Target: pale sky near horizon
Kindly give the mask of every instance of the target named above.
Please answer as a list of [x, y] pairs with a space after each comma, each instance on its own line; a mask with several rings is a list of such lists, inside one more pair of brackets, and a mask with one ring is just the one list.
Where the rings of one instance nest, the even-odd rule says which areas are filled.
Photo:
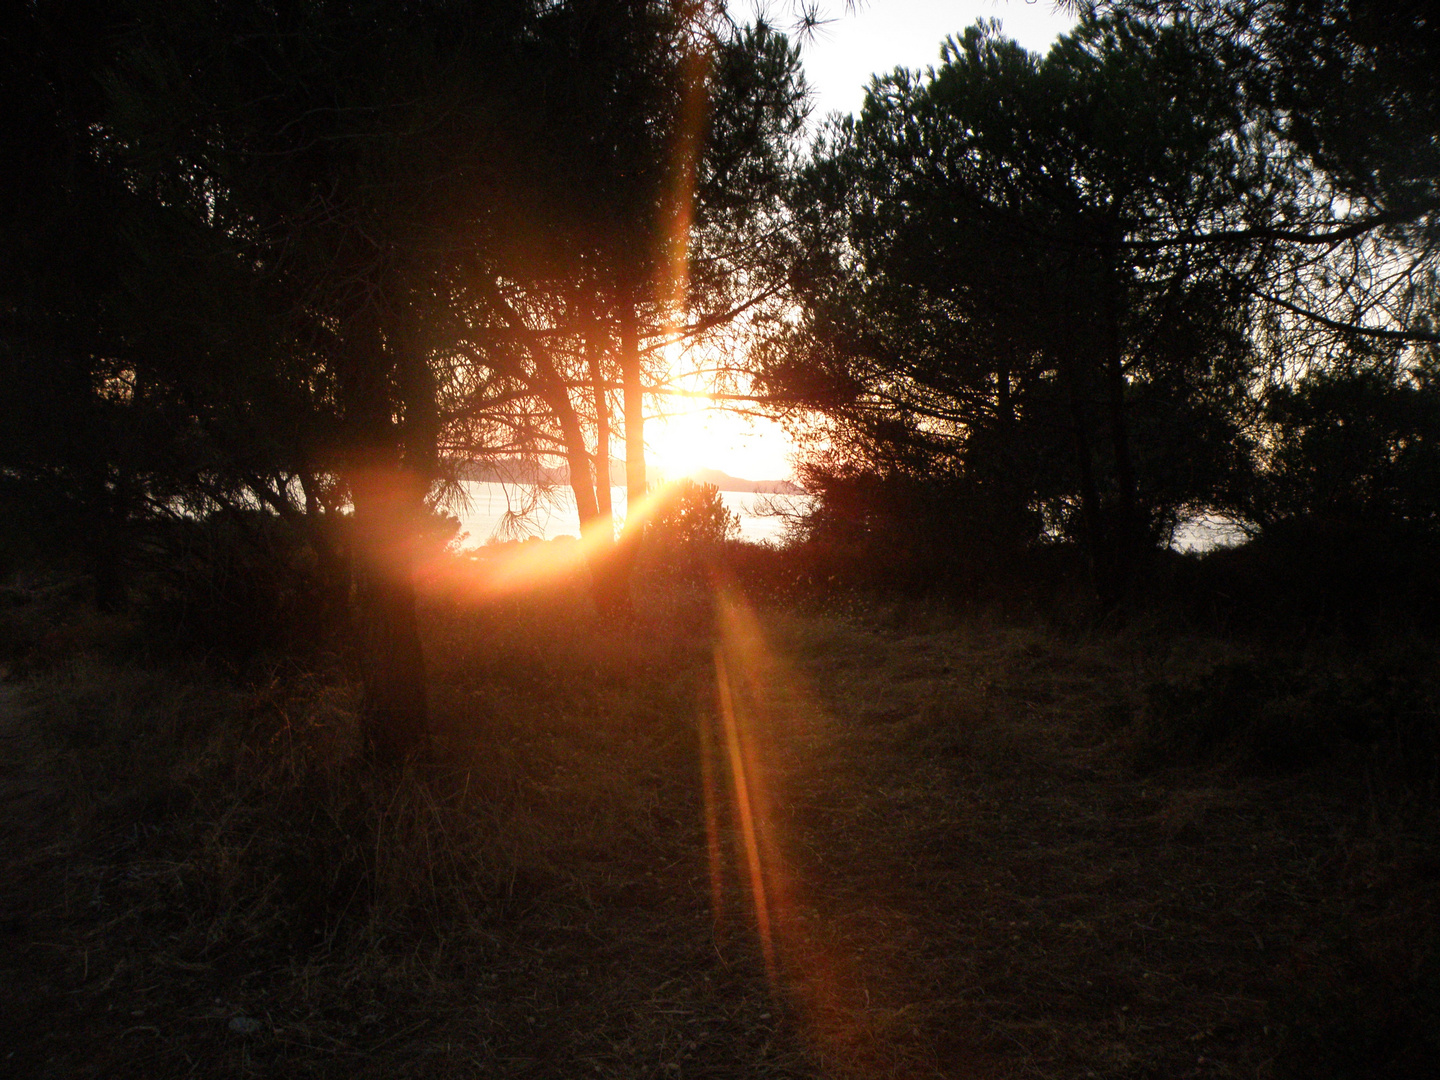
[[[980, 19], [999, 19], [1004, 34], [1031, 51], [1045, 53], [1057, 37], [1075, 26], [1075, 18], [1057, 10], [1053, 0], [865, 0], [847, 14], [843, 0], [832, 0], [826, 5], [833, 19], [817, 28], [802, 46], [802, 62], [816, 98], [811, 123], [833, 112], [852, 113], [859, 110], [872, 75], [887, 74], [899, 66], [921, 70], [938, 62], [941, 44], [947, 36], [956, 36]], [[785, 8], [773, 2], [768, 7], [777, 25], [784, 26]]]
[[[901, 66], [921, 70], [938, 62], [941, 43], [947, 35], [958, 35], [978, 19], [1000, 19], [1004, 33], [1032, 51], [1045, 53], [1055, 38], [1075, 25], [1072, 17], [1056, 11], [1053, 0], [862, 0], [847, 12], [844, 0], [822, 0], [820, 7], [832, 18], [802, 42], [802, 63], [815, 96], [811, 117], [812, 132], [831, 112], [858, 112], [872, 76]], [[745, 419], [719, 409], [685, 413], [647, 424], [647, 438], [654, 466], [673, 478], [701, 466], [756, 480], [792, 478], [795, 445], [777, 423]], [[794, 9], [793, 0], [760, 0], [759, 7], [782, 30]], [[743, 16], [744, 3], [735, 4], [735, 14]]]

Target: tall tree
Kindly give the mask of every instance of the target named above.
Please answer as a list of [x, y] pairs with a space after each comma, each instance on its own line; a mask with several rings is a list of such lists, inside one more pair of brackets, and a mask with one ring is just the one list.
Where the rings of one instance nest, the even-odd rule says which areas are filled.
[[7, 419], [0, 433], [0, 492], [9, 518], [51, 550], [80, 550], [101, 606], [114, 606], [122, 599], [122, 567], [128, 534], [145, 510], [146, 474], [152, 478], [159, 463], [156, 417], [126, 360], [123, 279], [134, 267], [123, 238], [137, 215], [138, 199], [96, 159], [90, 133], [106, 112], [98, 75], [114, 58], [114, 41], [125, 19], [108, 5], [38, 1], [7, 12], [0, 24], [0, 100], [7, 119], [0, 136], [0, 252], [0, 409]]
[[[367, 735], [378, 757], [395, 762], [424, 745], [426, 718], [424, 666], [416, 622], [413, 574], [422, 518], [447, 469], [446, 451], [522, 446], [565, 456], [588, 522], [599, 521], [606, 450], [586, 444], [619, 391], [635, 501], [643, 494], [643, 395], [653, 387], [662, 343], [716, 326], [740, 288], [719, 269], [704, 279], [690, 243], [753, 219], [783, 177], [784, 137], [798, 131], [802, 93], [794, 51], [776, 34], [734, 26], [720, 3], [646, 0], [625, 3], [426, 0], [408, 4], [319, 0], [294, 5], [218, 0], [159, 5], [127, 4], [84, 74], [88, 91], [52, 109], [58, 148], [48, 175], [95, 172], [84, 196], [125, 205], [124, 228], [107, 235], [125, 263], [69, 308], [47, 293], [30, 320], [24, 274], [7, 275], [6, 362], [24, 376], [35, 356], [75, 355], [72, 403], [101, 416], [146, 405], [160, 458], [135, 485], [153, 507], [173, 503], [164, 485], [183, 491], [197, 509], [261, 505], [307, 529], [323, 560], [339, 566], [342, 534], [361, 581]], [[56, 42], [38, 42], [50, 66], [27, 83], [22, 95], [42, 101], [66, 67]], [[118, 448], [88, 445], [80, 456], [114, 496]], [[9, 200], [5, 227], [38, 254], [48, 243], [24, 237], [24, 192]], [[62, 4], [48, 6], [30, 29], [60, 31]], [[43, 334], [59, 327], [79, 343], [67, 354]], [[9, 387], [34, 406], [44, 379]], [[59, 442], [30, 471], [51, 468], [63, 455]], [[752, 262], [752, 290], [768, 270]]]
[[831, 221], [842, 225], [829, 244], [829, 272], [816, 277], [798, 350], [776, 351], [766, 377], [776, 391], [839, 416], [872, 460], [914, 474], [950, 471], [966, 501], [970, 529], [990, 527], [1001, 545], [1037, 538], [1045, 508], [1052, 523], [1084, 541], [1103, 593], [1120, 596], [1143, 550], [1164, 538], [1179, 506], [1206, 498], [1235, 462], [1236, 408], [1249, 368], [1245, 295], [1231, 283], [1265, 253], [1200, 247], [1186, 240], [1202, 227], [1234, 228], [1252, 201], [1276, 195], [1262, 157], [1244, 152], [1244, 114], [1233, 81], [1184, 28], [1089, 18], [1042, 60], [981, 24], [945, 46], [941, 65], [922, 77], [901, 71], [872, 84], [861, 116], [835, 127], [812, 169], [812, 222], [822, 240]]
[[1080, 7], [1120, 13], [1152, 24], [1190, 27], [1207, 52], [1234, 74], [1250, 106], [1252, 137], [1294, 172], [1295, 198], [1272, 203], [1243, 230], [1224, 231], [1207, 239], [1223, 245], [1266, 244], [1280, 248], [1271, 274], [1245, 283], [1253, 295], [1299, 327], [1323, 336], [1360, 334], [1383, 342], [1434, 342], [1437, 338], [1430, 284], [1440, 267], [1440, 93], [1433, 74], [1440, 61], [1440, 27], [1428, 2], [1377, 3], [1372, 0], [1109, 0]]
[[[719, 4], [638, 2], [618, 5], [582, 2], [558, 7], [541, 20], [534, 42], [532, 69], [547, 88], [531, 157], [516, 170], [512, 237], [478, 273], [491, 275], [478, 286], [489, 314], [470, 343], [482, 363], [510, 363], [524, 388], [526, 449], [565, 460], [602, 607], [624, 607], [626, 580], [640, 541], [646, 490], [644, 423], [657, 391], [669, 377], [667, 352], [711, 338], [755, 305], [780, 295], [788, 274], [782, 199], [804, 114], [804, 89], [795, 48], [768, 26], [738, 27]], [[628, 512], [624, 535], [612, 546], [609, 505], [609, 435], [617, 428], [623, 433]], [[468, 429], [461, 424], [451, 445], [463, 447]]]
[[152, 219], [139, 234], [152, 310], [143, 324], [150, 336], [136, 357], [144, 378], [188, 406], [195, 429], [212, 447], [215, 494], [242, 490], [284, 515], [354, 505], [353, 554], [363, 582], [367, 732], [379, 758], [396, 761], [423, 745], [426, 721], [424, 667], [416, 623], [413, 569], [424, 502], [438, 476], [443, 344], [458, 324], [452, 287], [460, 269], [495, 237], [496, 187], [523, 140], [523, 109], [512, 120], [504, 105], [520, 104], [525, 40], [538, 10], [523, 0], [478, 9], [437, 0], [407, 5], [317, 2], [291, 6], [196, 1], [142, 8], [107, 82], [112, 106], [99, 134], [104, 155], [123, 169], [129, 188], [146, 195]]

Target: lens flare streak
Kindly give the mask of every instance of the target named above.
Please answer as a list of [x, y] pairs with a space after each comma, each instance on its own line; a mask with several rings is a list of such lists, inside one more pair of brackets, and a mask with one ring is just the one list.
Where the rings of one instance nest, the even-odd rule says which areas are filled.
[[739, 848], [734, 873], [747, 883], [758, 943], [773, 997], [793, 1006], [808, 1038], [831, 1050], [865, 1041], [866, 1023], [860, 1020], [870, 1008], [863, 973], [823, 941], [804, 904], [803, 867], [786, 854], [797, 838], [786, 836], [776, 808], [804, 797], [798, 787], [781, 793], [776, 784], [796, 784], [796, 775], [788, 766], [797, 751], [804, 754], [819, 748], [827, 730], [826, 720], [799, 677], [767, 641], [756, 612], [724, 588], [716, 588], [717, 642], [714, 653], [716, 684], [714, 734], [707, 737], [702, 726], [702, 762], [712, 899], [717, 932], [721, 926], [724, 870], [720, 829], [719, 770], [729, 765], [731, 812]]
[[776, 975], [774, 947], [756, 821], [755, 807], [752, 801], [750, 777], [756, 770], [746, 767], [754, 764], [754, 753], [747, 754], [743, 748], [732, 693], [722, 649], [717, 647], [715, 654], [717, 684], [720, 710], [731, 769], [735, 802], [740, 821], [757, 927], [768, 978], [774, 984]]

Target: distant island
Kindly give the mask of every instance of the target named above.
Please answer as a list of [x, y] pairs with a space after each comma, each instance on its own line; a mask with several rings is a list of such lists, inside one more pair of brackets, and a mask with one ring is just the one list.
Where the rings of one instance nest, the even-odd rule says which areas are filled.
[[722, 491], [767, 494], [794, 495], [805, 494], [801, 487], [789, 480], [752, 480], [736, 477], [719, 470], [709, 469], [698, 469], [689, 474], [690, 478], [702, 483], [710, 484]]
[[[468, 481], [553, 485], [563, 485], [569, 483], [569, 468], [564, 462], [551, 466], [516, 458], [502, 458], [491, 461], [470, 461], [457, 463], [455, 469], [457, 479]], [[712, 485], [722, 491], [759, 494], [802, 495], [805, 490], [790, 480], [753, 480], [737, 477], [716, 469], [698, 469], [689, 474], [689, 478]], [[624, 461], [611, 462], [611, 486], [623, 487], [625, 483]]]

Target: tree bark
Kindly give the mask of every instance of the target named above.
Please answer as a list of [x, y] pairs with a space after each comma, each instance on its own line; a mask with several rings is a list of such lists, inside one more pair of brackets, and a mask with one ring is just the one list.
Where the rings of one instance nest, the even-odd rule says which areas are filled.
[[1075, 444], [1081, 491], [1084, 544], [1087, 565], [1093, 588], [1105, 599], [1108, 587], [1102, 568], [1104, 564], [1104, 533], [1099, 491], [1095, 475], [1089, 429], [1076, 358], [1071, 354], [1060, 359], [1060, 368], [1064, 377], [1072, 421], [1072, 432]]
[[307, 540], [316, 557], [316, 575], [320, 606], [318, 622], [321, 632], [328, 636], [339, 632], [348, 643], [353, 628], [350, 609], [351, 560], [337, 526], [337, 514], [334, 508], [325, 506], [320, 498], [318, 477], [312, 472], [304, 470], [299, 477], [305, 500], [304, 530]]
[[996, 555], [1005, 562], [1013, 559], [1034, 537], [1028, 521], [1027, 508], [1031, 490], [1024, 485], [1015, 466], [1017, 417], [1014, 397], [1013, 346], [1010, 361], [1001, 360], [997, 369], [996, 424], [999, 447], [991, 480], [997, 493], [989, 511], [995, 516], [995, 540], [999, 546]]
[[621, 366], [626, 458], [626, 484], [627, 504], [625, 522], [618, 553], [620, 563], [627, 578], [637, 560], [644, 533], [642, 509], [646, 494], [646, 470], [644, 436], [644, 403], [636, 301], [633, 291], [621, 298], [620, 309]]
[[[363, 687], [362, 726], [369, 753], [377, 765], [391, 769], [428, 750], [429, 725], [426, 671], [417, 620], [415, 579], [426, 491], [435, 471], [439, 423], [434, 377], [404, 305], [397, 308], [374, 306], [357, 315], [347, 335], [352, 346], [341, 376], [341, 398], [353, 432], [345, 474], [354, 508], [351, 560], [359, 591], [358, 645]], [[398, 404], [403, 419], [394, 419]]]
[[[621, 561], [613, 532], [613, 520], [609, 512], [608, 453], [603, 478], [597, 468], [594, 483], [591, 478], [593, 458], [586, 449], [583, 426], [570, 398], [568, 390], [549, 356], [539, 347], [532, 345], [530, 350], [545, 401], [558, 421], [565, 450], [571, 490], [575, 498], [582, 535], [586, 542], [586, 555], [592, 578], [592, 593], [598, 610], [605, 615], [622, 614], [629, 610], [628, 585], [629, 566]], [[607, 510], [602, 513], [600, 494], [603, 490]]]
[[362, 720], [367, 747], [377, 764], [394, 767], [427, 748], [428, 710], [425, 667], [416, 614], [415, 570], [418, 516], [423, 507], [422, 486], [417, 477], [397, 466], [381, 467], [371, 464], [351, 472], [350, 485], [355, 511], [355, 545], [363, 608], [360, 648], [364, 698]]
[[591, 480], [591, 456], [586, 452], [583, 430], [566, 388], [552, 371], [550, 384], [545, 391], [546, 401], [558, 419], [565, 448], [570, 487], [575, 498], [582, 533], [593, 529], [599, 517], [596, 489]]
[[601, 367], [600, 329], [591, 318], [587, 321], [585, 342], [588, 371], [592, 387], [596, 421], [596, 448], [594, 458], [595, 487], [598, 513], [589, 537], [589, 564], [597, 609], [606, 616], [623, 618], [630, 613], [629, 578], [631, 566], [622, 559], [615, 537], [610, 474], [610, 448], [611, 438], [608, 394]]
[[619, 613], [629, 609], [628, 592], [629, 564], [621, 558], [620, 546], [615, 543], [609, 484], [609, 429], [604, 386], [600, 379], [597, 351], [598, 331], [591, 311], [583, 313], [585, 346], [601, 432], [598, 439], [594, 484], [591, 480], [592, 458], [586, 449], [583, 428], [569, 395], [569, 390], [544, 344], [524, 332], [524, 321], [504, 299], [488, 277], [481, 284], [506, 319], [525, 353], [531, 357], [534, 375], [525, 377], [532, 390], [546, 402], [559, 424], [568, 466], [570, 487], [574, 494], [583, 537], [587, 540], [587, 558], [592, 574], [592, 585], [597, 607], [602, 613]]
[[592, 317], [587, 320], [585, 343], [588, 372], [591, 381], [596, 419], [596, 437], [595, 466], [597, 506], [602, 519], [609, 523], [613, 534], [613, 511], [610, 474], [610, 421], [608, 395], [601, 367], [602, 352], [599, 329]]
[[1125, 597], [1131, 587], [1141, 547], [1139, 523], [1137, 519], [1138, 501], [1137, 481], [1131, 451], [1126, 410], [1123, 347], [1119, 323], [1119, 283], [1112, 271], [1106, 283], [1104, 360], [1110, 435], [1116, 470], [1117, 499], [1110, 553], [1111, 592], [1117, 600]]

